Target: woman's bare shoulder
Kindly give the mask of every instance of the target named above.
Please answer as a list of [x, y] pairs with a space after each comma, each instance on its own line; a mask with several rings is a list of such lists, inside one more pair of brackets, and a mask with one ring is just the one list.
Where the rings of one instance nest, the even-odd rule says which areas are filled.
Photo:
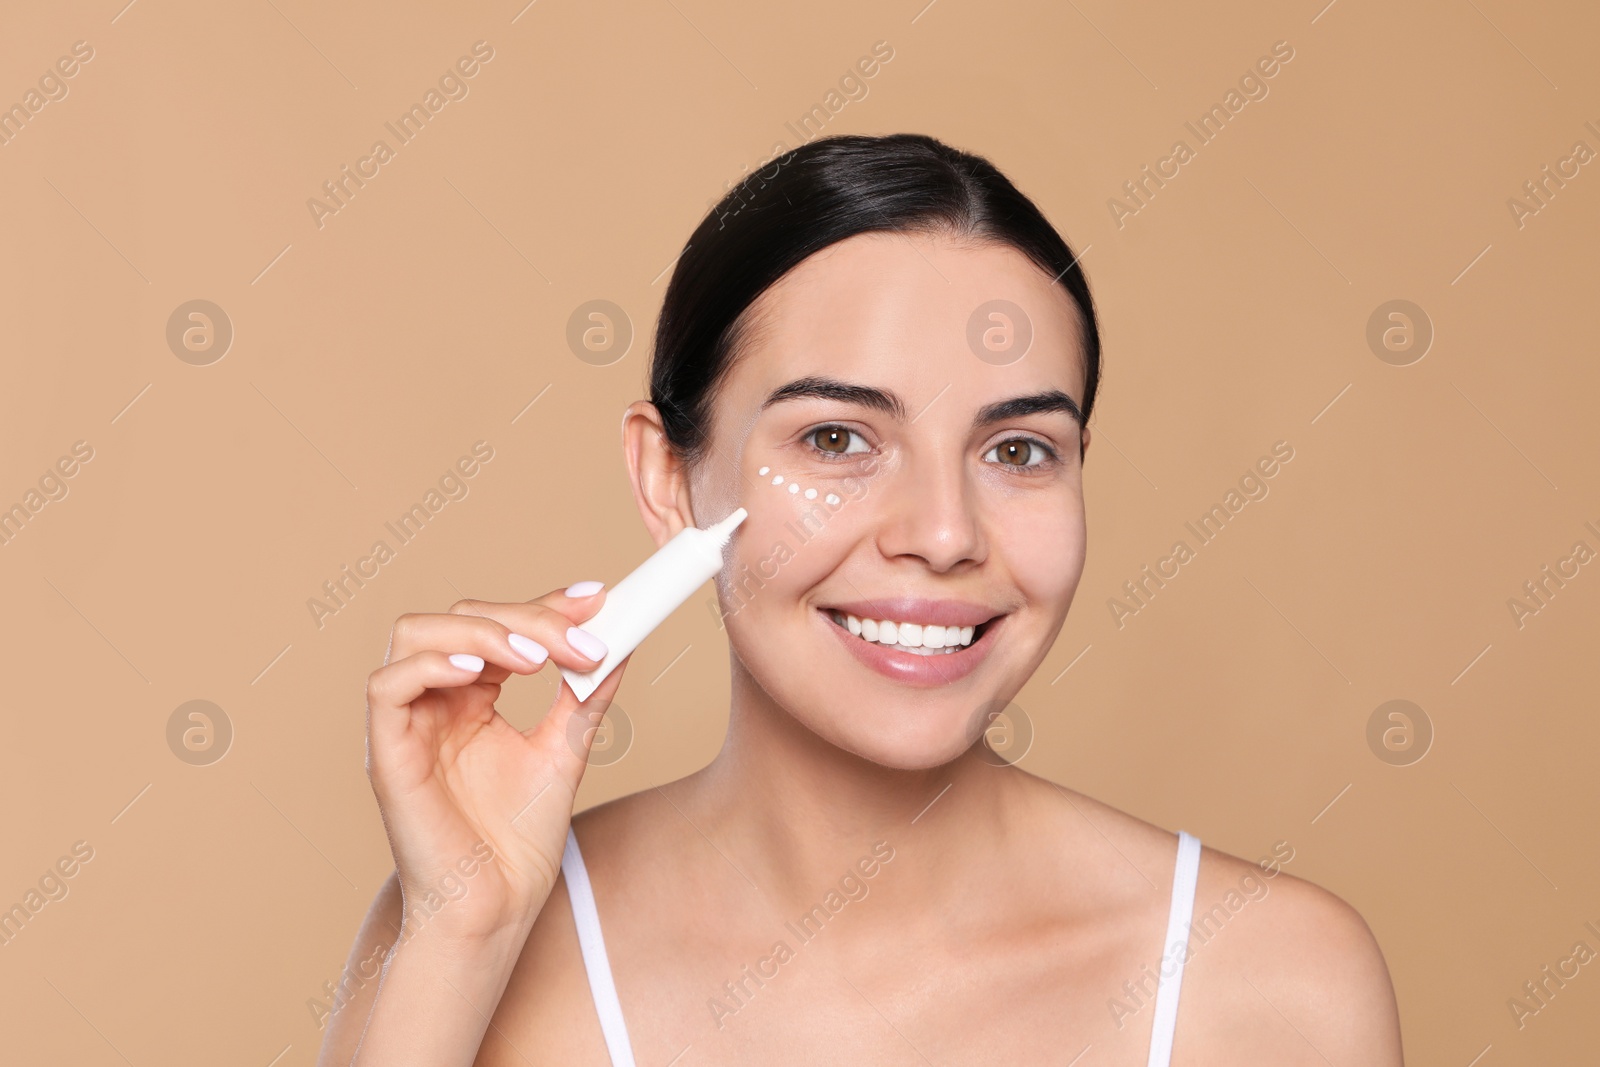
[[1347, 1061], [1398, 1067], [1402, 1063], [1398, 1012], [1389, 972], [1377, 940], [1360, 912], [1334, 892], [1283, 869], [1294, 848], [1281, 840], [1270, 855], [1252, 861], [1203, 845], [1187, 951], [1194, 962], [1194, 980], [1186, 973], [1183, 996], [1195, 1029], [1213, 1030], [1219, 1047], [1236, 1047], [1239, 1040], [1257, 1041], [1287, 1062], [1318, 1064]]
[[[1182, 1065], [1186, 1047], [1204, 1060], [1209, 1050], [1256, 1050], [1280, 1063], [1358, 1062], [1396, 1067], [1402, 1063], [1398, 1014], [1391, 980], [1381, 949], [1361, 913], [1336, 894], [1283, 868], [1296, 856], [1292, 843], [1278, 840], [1259, 860], [1247, 859], [1203, 843], [1185, 957], [1178, 1032], [1185, 1037], [1174, 1046], [1174, 1065]], [[1077, 791], [1039, 779], [1067, 803], [1064, 817], [1080, 821], [1167, 894], [1171, 891], [1177, 864], [1177, 834]]]
[[657, 872], [675, 869], [683, 862], [681, 841], [685, 833], [697, 838], [709, 830], [705, 819], [690, 799], [704, 769], [681, 778], [606, 801], [577, 812], [571, 822], [585, 863], [596, 883], [619, 888], [630, 883], [629, 872], [644, 870]]
[[[563, 870], [534, 923], [499, 1004], [477, 1061], [478, 1067], [525, 1067], [529, 1062], [575, 1064], [609, 1062], [579, 942], [569, 882]], [[571, 822], [599, 909], [608, 913], [607, 899], [620, 883], [611, 875], [637, 845], [650, 840], [649, 828], [658, 816], [648, 790], [607, 802], [577, 813]]]
[[1054, 813], [1052, 819], [1062, 831], [1075, 831], [1088, 843], [1098, 842], [1115, 850], [1121, 860], [1136, 869], [1149, 884], [1169, 884], [1176, 864], [1177, 834], [1098, 799], [1045, 778], [1029, 774], [1034, 792], [1040, 796], [1043, 810]]
[[532, 926], [495, 1011], [475, 1064], [479, 1067], [508, 1067], [515, 1065], [607, 1063], [608, 1059], [597, 1012], [592, 999], [578, 936], [566, 871], [561, 872]]

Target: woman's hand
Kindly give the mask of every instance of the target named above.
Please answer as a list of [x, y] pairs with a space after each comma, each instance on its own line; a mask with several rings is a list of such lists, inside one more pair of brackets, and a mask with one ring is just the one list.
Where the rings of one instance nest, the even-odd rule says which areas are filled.
[[[369, 676], [367, 769], [382, 812], [404, 900], [401, 941], [426, 928], [433, 943], [470, 956], [491, 942], [514, 942], [513, 958], [558, 878], [574, 801], [601, 713], [609, 706], [628, 661], [624, 658], [583, 705], [562, 678], [554, 704], [537, 726], [519, 732], [494, 707], [503, 682], [512, 674], [531, 674], [551, 663], [585, 672], [607, 653], [601, 641], [576, 626], [599, 610], [605, 596], [591, 589], [580, 597], [559, 590], [523, 604], [461, 600], [446, 614], [406, 614], [394, 624], [386, 663]], [[568, 589], [581, 593], [596, 583], [581, 583]]]

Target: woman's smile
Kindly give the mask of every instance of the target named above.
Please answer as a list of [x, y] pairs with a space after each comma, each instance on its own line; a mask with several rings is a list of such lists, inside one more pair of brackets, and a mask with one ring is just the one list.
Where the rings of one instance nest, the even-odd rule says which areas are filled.
[[[814, 614], [857, 661], [893, 681], [912, 686], [931, 687], [951, 684], [974, 672], [987, 658], [1007, 615], [952, 601], [911, 601], [903, 599], [818, 608]], [[872, 611], [868, 616], [855, 611]]]

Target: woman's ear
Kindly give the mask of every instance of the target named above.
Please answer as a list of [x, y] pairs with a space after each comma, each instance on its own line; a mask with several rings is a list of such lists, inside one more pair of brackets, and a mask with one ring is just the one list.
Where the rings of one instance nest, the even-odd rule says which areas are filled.
[[624, 453], [635, 500], [644, 521], [659, 548], [684, 528], [695, 524], [690, 502], [687, 472], [669, 447], [660, 413], [652, 402], [640, 400], [630, 404], [624, 413], [621, 427]]

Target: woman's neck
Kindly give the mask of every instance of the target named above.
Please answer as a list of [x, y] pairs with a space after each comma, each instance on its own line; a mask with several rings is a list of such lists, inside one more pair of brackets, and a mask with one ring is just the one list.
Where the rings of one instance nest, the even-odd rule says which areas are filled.
[[951, 873], [1005, 867], [997, 862], [1032, 816], [1023, 812], [1039, 802], [1038, 780], [1010, 766], [998, 766], [981, 758], [981, 745], [946, 764], [922, 770], [889, 769], [831, 744], [804, 726], [735, 666], [728, 734], [724, 746], [712, 763], [680, 785], [683, 792], [671, 798], [714, 841], [724, 842], [741, 874], [777, 899], [794, 905], [814, 898], [819, 887], [836, 883], [881, 841], [894, 851], [896, 896], [935, 907], [947, 894], [970, 901], [971, 880]]

